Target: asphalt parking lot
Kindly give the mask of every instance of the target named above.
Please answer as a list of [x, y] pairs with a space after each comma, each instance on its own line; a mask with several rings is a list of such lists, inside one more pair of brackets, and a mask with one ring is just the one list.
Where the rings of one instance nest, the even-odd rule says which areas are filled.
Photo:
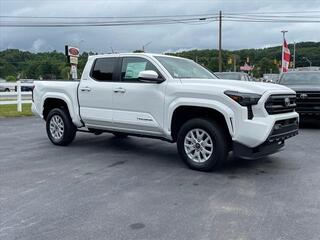
[[97, 136], [80, 132], [73, 144], [68, 147], [57, 147], [51, 144], [45, 134], [44, 121], [33, 117], [28, 118], [0, 119], [0, 240], [13, 239], [47, 240], [56, 239], [163, 239], [167, 240], [176, 239], [188, 240], [213, 239], [301, 239], [316, 240], [320, 237], [320, 127], [315, 123], [306, 124], [298, 136], [288, 141], [285, 150], [272, 156], [255, 161], [236, 160], [231, 157], [228, 162], [219, 172], [207, 173], [198, 172], [187, 169], [178, 157], [175, 145], [155, 140], [130, 137], [126, 139], [117, 139], [108, 134]]

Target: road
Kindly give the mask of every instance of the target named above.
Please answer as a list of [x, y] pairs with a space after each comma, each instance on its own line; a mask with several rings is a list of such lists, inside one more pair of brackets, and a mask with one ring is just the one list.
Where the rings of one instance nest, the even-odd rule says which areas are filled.
[[315, 125], [306, 125], [297, 137], [288, 141], [285, 150], [272, 156], [254, 161], [239, 160], [231, 158], [219, 172], [207, 173], [193, 171], [186, 168], [178, 156], [175, 145], [156, 140], [137, 138], [117, 139], [108, 134], [97, 136], [80, 132], [73, 144], [68, 147], [53, 146], [46, 137], [44, 121], [33, 117], [29, 118], [0, 119], [0, 170], [0, 239], [54, 240], [99, 239], [161, 239], [165, 240], [180, 239], [184, 240], [219, 239], [254, 239], [265, 240], [276, 239], [319, 240], [320, 233], [320, 127]]

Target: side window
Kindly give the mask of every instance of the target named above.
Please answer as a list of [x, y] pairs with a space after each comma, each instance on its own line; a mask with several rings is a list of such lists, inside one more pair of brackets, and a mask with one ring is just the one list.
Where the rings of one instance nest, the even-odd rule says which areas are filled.
[[134, 81], [138, 81], [138, 76], [141, 71], [150, 70], [152, 70], [158, 73], [160, 79], [161, 77], [160, 73], [158, 70], [151, 62], [146, 59], [138, 57], [124, 57], [122, 62], [121, 79], [123, 81], [130, 81], [128, 82]]
[[96, 80], [99, 81], [112, 81], [113, 79], [114, 71], [116, 63], [117, 58], [97, 58], [95, 61], [91, 74], [91, 77]]

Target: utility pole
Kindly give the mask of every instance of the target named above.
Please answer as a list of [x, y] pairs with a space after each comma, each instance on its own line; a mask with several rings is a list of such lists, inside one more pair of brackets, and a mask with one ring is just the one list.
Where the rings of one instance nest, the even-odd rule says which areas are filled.
[[222, 11], [219, 11], [219, 72], [222, 72], [222, 48], [221, 50], [222, 42], [221, 44], [222, 38]]
[[295, 69], [296, 61], [296, 44], [294, 41], [294, 48], [293, 61], [293, 69]]

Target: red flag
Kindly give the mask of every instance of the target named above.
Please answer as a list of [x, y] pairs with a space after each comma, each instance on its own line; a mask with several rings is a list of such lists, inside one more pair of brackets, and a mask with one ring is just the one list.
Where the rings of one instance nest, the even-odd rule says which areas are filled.
[[291, 56], [290, 53], [290, 49], [289, 51], [288, 45], [285, 39], [284, 40], [282, 52], [282, 72], [288, 72], [290, 61]]

